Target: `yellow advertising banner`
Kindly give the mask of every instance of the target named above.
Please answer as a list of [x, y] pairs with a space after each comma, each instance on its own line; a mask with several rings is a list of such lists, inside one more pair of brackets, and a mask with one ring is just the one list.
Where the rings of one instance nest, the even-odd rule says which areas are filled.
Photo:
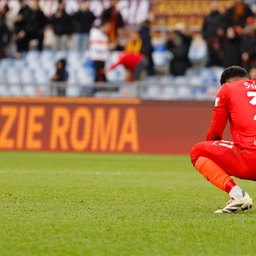
[[[206, 0], [160, 0], [156, 1], [152, 4], [152, 8], [153, 22], [154, 26], [166, 26], [171, 27], [180, 22], [185, 23], [195, 28], [200, 28], [203, 24], [203, 17], [210, 13], [210, 1]], [[232, 0], [224, 0], [219, 2], [219, 11], [223, 13], [232, 5]]]

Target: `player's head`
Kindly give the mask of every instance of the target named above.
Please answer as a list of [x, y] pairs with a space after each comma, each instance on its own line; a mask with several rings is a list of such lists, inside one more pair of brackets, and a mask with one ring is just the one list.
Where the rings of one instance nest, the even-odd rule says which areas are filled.
[[99, 27], [100, 30], [104, 33], [108, 33], [110, 28], [110, 22], [107, 20], [103, 19], [100, 24]]
[[221, 85], [222, 85], [229, 82], [234, 82], [236, 81], [249, 79], [249, 76], [246, 70], [239, 66], [233, 66], [226, 68], [223, 72], [221, 76], [220, 81]]

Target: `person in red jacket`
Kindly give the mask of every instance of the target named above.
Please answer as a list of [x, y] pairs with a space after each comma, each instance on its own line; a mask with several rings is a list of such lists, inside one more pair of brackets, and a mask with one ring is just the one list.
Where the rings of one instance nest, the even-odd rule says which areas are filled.
[[130, 72], [130, 76], [129, 80], [130, 82], [134, 81], [138, 81], [141, 80], [142, 72], [146, 70], [148, 63], [148, 62], [144, 55], [139, 53], [138, 54], [132, 53], [125, 53], [120, 57], [119, 61], [110, 66], [106, 71], [109, 71], [115, 69], [117, 66], [122, 65]]
[[[190, 154], [192, 163], [199, 172], [209, 181], [214, 185], [228, 193], [231, 198], [223, 209], [215, 211], [215, 213], [229, 213], [242, 211], [251, 208], [254, 203], [248, 194], [242, 190], [230, 176], [233, 176], [242, 179], [256, 181], [256, 81], [250, 80], [246, 70], [238, 66], [232, 66], [223, 71], [220, 81], [222, 85], [217, 95], [213, 112], [211, 124], [206, 137], [206, 142], [199, 143], [194, 146]], [[232, 137], [232, 141], [226, 141], [222, 139], [223, 132], [228, 121], [230, 124], [230, 130]]]

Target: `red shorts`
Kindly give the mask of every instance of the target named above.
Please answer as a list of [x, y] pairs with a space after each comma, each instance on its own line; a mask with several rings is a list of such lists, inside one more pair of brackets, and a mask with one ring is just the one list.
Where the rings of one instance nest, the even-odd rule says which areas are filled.
[[190, 152], [191, 160], [194, 166], [199, 157], [205, 157], [210, 159], [223, 169], [228, 175], [243, 179], [256, 181], [256, 151], [251, 151], [246, 149], [242, 149], [237, 145], [232, 142], [220, 140], [221, 141], [208, 141], [196, 144]]

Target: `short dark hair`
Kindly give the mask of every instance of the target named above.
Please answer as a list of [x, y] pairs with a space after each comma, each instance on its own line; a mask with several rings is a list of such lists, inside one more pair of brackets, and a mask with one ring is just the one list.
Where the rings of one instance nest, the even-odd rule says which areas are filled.
[[232, 66], [227, 68], [223, 71], [223, 72], [220, 79], [220, 84], [222, 85], [226, 83], [230, 79], [235, 77], [248, 78], [249, 80], [249, 76], [246, 70], [243, 68], [239, 66]]

